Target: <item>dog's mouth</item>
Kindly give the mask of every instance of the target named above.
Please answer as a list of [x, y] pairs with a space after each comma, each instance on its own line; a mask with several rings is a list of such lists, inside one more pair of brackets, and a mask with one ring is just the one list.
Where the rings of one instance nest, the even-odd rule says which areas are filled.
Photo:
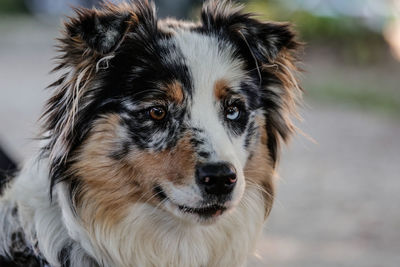
[[217, 204], [213, 205], [199, 208], [195, 208], [184, 206], [178, 206], [179, 210], [185, 213], [194, 214], [195, 214], [203, 218], [217, 217], [218, 216], [222, 214], [227, 208], [221, 205]]
[[192, 215], [196, 215], [200, 218], [204, 220], [207, 220], [219, 217], [221, 215], [226, 211], [229, 209], [224, 205], [219, 203], [215, 204], [207, 204], [203, 206], [197, 207], [191, 207], [184, 205], [179, 205], [173, 202], [167, 195], [161, 187], [162, 186], [157, 186], [153, 189], [157, 194], [158, 198], [162, 201], [167, 201], [178, 210], [182, 213]]

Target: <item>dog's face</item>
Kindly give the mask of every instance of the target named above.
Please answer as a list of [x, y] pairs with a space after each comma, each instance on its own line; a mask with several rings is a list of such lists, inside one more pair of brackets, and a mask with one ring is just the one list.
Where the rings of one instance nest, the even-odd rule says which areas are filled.
[[126, 216], [135, 204], [144, 203], [189, 221], [211, 223], [236, 206], [241, 200], [246, 187], [255, 186], [265, 194], [267, 211], [270, 207], [272, 191], [272, 176], [276, 161], [279, 138], [286, 139], [293, 129], [289, 116], [293, 110], [298, 87], [292, 73], [295, 69], [293, 55], [297, 45], [287, 25], [260, 22], [226, 3], [210, 2], [203, 7], [202, 21], [197, 24], [170, 21], [156, 21], [152, 5], [142, 1], [136, 4], [104, 7], [102, 11], [78, 10], [78, 17], [67, 23], [61, 49], [63, 53], [59, 69], [67, 68], [71, 71], [55, 83], [58, 90], [48, 104], [46, 127], [50, 139], [47, 148], [52, 165], [52, 183], [67, 183], [71, 193], [71, 204], [83, 220], [114, 222]]

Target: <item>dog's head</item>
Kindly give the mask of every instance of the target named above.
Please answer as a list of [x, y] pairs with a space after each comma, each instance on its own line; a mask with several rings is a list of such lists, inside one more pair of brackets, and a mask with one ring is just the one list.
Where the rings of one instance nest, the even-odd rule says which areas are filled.
[[226, 1], [210, 1], [204, 5], [200, 22], [195, 24], [172, 20], [160, 21], [156, 19], [154, 7], [145, 0], [116, 6], [108, 4], [99, 10], [78, 9], [76, 17], [66, 23], [64, 35], [60, 40], [60, 63], [56, 70], [68, 70], [54, 85], [57, 89], [49, 102], [45, 114], [45, 128], [49, 143], [44, 149], [50, 158], [52, 186], [58, 183], [65, 183], [70, 190], [71, 204], [79, 216], [94, 221], [102, 220], [113, 221], [126, 216], [133, 204], [142, 203], [172, 213], [177, 217], [197, 222], [213, 222], [222, 214], [234, 208], [241, 200], [246, 188], [252, 186], [264, 193], [267, 214], [272, 202], [272, 176], [278, 156], [279, 141], [287, 139], [294, 129], [291, 120], [300, 90], [295, 77], [295, 55], [298, 45], [288, 24], [261, 22]]

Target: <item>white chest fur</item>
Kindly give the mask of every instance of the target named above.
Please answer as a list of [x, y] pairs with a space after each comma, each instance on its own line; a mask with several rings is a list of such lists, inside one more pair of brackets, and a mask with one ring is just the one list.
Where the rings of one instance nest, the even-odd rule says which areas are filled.
[[107, 266], [119, 266], [123, 267], [144, 266], [198, 267], [203, 266], [211, 267], [230, 266], [243, 266], [248, 255], [253, 251], [255, 243], [261, 231], [264, 221], [264, 201], [260, 193], [253, 189], [247, 189], [243, 199], [238, 207], [230, 213], [224, 215], [215, 223], [211, 225], [194, 225], [174, 218], [169, 214], [146, 204], [137, 204], [133, 206], [130, 215], [113, 227], [97, 224], [87, 229], [94, 256]]

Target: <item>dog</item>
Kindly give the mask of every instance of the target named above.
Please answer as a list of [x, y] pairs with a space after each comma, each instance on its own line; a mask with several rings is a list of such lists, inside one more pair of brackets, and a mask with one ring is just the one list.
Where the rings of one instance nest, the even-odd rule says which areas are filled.
[[59, 55], [55, 70], [61, 77], [51, 85], [53, 93], [46, 106], [42, 118], [41, 147], [36, 156], [25, 164], [20, 173], [8, 183], [0, 201], [0, 260], [4, 266], [108, 266], [112, 267], [153, 266], [186, 266], [244, 266], [248, 255], [252, 253], [273, 204], [275, 172], [279, 157], [279, 148], [296, 130], [293, 121], [302, 92], [297, 78], [300, 44], [290, 24], [260, 21], [244, 11], [242, 7], [229, 1], [209, 1], [203, 4], [200, 21], [196, 23], [170, 19], [160, 20], [156, 18], [154, 4], [145, 0], [121, 4], [106, 3], [98, 9], [76, 9], [76, 15], [66, 22], [58, 45]]

